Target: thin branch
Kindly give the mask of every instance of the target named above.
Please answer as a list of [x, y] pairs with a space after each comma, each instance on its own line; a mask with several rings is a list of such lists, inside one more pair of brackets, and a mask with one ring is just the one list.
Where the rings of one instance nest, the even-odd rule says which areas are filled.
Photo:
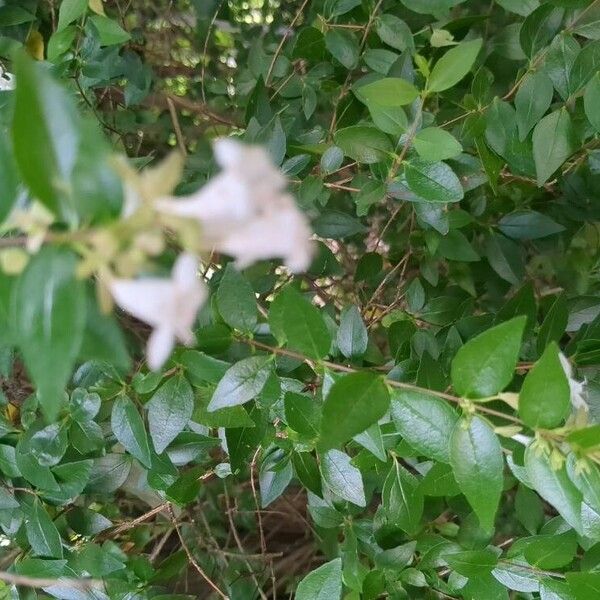
[[103, 586], [102, 580], [91, 579], [63, 578], [39, 578], [20, 575], [4, 571], [0, 571], [0, 580], [12, 585], [21, 586], [37, 589], [47, 588], [54, 586], [58, 586], [81, 590], [89, 590]]

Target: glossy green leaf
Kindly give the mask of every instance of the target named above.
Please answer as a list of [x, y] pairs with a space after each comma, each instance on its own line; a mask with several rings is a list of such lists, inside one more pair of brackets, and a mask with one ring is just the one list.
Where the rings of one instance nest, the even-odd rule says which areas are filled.
[[374, 374], [364, 372], [345, 375], [334, 383], [324, 401], [319, 444], [321, 448], [325, 450], [338, 447], [357, 434], [362, 432], [385, 415], [389, 407], [389, 394], [382, 378]]
[[519, 414], [524, 423], [533, 428], [551, 429], [562, 424], [571, 411], [569, 383], [558, 356], [559, 350], [556, 343], [552, 342], [546, 349], [541, 357], [527, 375], [523, 383], [519, 396]]
[[342, 562], [340, 558], [336, 558], [312, 571], [302, 579], [298, 585], [295, 596], [297, 600], [340, 600], [342, 592]]
[[598, 133], [600, 130], [600, 73], [596, 73], [588, 83], [586, 86], [584, 94], [584, 108], [586, 116], [593, 127]]
[[286, 295], [283, 308], [283, 330], [290, 348], [306, 355], [310, 358], [317, 359], [323, 358], [329, 351], [331, 343], [331, 336], [319, 310], [296, 291], [291, 290]]
[[331, 29], [325, 35], [325, 44], [327, 49], [333, 57], [348, 69], [354, 68], [358, 62], [359, 54], [359, 45], [354, 33], [338, 29]]
[[37, 387], [41, 406], [48, 419], [55, 419], [63, 400], [64, 390], [77, 356], [83, 335], [86, 307], [83, 283], [75, 278], [76, 257], [68, 250], [48, 247], [42, 250], [32, 259], [13, 292], [12, 303], [12, 317], [18, 337], [18, 342], [28, 370]]
[[519, 355], [521, 344], [521, 340], [526, 321], [526, 317], [520, 316], [487, 330], [471, 339], [459, 349], [452, 362], [451, 375], [453, 385], [457, 393], [461, 396], [478, 399], [492, 396], [502, 391], [512, 380]]
[[336, 145], [341, 148], [345, 155], [361, 163], [370, 164], [379, 162], [390, 156], [393, 150], [392, 144], [386, 135], [374, 127], [356, 125], [337, 130], [334, 137]]
[[433, 396], [418, 392], [404, 390], [396, 391], [392, 397], [391, 410], [391, 415], [397, 430], [407, 442], [421, 454], [428, 457], [445, 463], [449, 462], [449, 440], [458, 418], [456, 412], [444, 401]]
[[144, 465], [149, 468], [151, 467], [151, 458], [149, 442], [144, 423], [136, 407], [130, 399], [124, 395], [115, 400], [112, 410], [111, 417], [111, 424], [113, 432], [118, 440], [125, 448], [129, 452]]
[[564, 464], [561, 468], [554, 468], [547, 456], [530, 445], [527, 449], [525, 455], [525, 465], [528, 477], [533, 487], [543, 499], [554, 507], [565, 520], [578, 532], [582, 532], [581, 512], [582, 495], [569, 478]]
[[247, 332], [251, 332], [257, 324], [257, 316], [256, 301], [253, 289], [247, 280], [234, 268], [233, 264], [229, 263], [219, 284], [217, 295], [217, 303], [220, 314], [228, 325], [235, 329]]
[[24, 523], [28, 541], [33, 551], [36, 556], [43, 556], [51, 558], [62, 558], [63, 554], [61, 538], [57, 528], [39, 500], [35, 500]]
[[552, 82], [543, 71], [539, 71], [527, 76], [519, 88], [515, 96], [516, 120], [520, 139], [524, 140], [527, 135], [544, 115], [550, 106], [554, 91]]
[[442, 162], [430, 162], [419, 159], [413, 159], [405, 165], [405, 171], [406, 181], [411, 191], [418, 195], [421, 199], [431, 202], [451, 203], [461, 201], [464, 195], [464, 192], [459, 179], [452, 169], [446, 164]]
[[458, 573], [466, 577], [480, 577], [490, 573], [497, 563], [497, 557], [496, 553], [488, 549], [470, 550], [445, 555], [444, 558], [448, 563], [449, 567]]
[[361, 507], [366, 506], [366, 500], [361, 472], [352, 464], [349, 456], [339, 450], [331, 449], [322, 455], [320, 463], [321, 471], [324, 482], [331, 492], [341, 498]]
[[414, 146], [420, 157], [424, 160], [434, 162], [442, 161], [456, 157], [463, 151], [462, 146], [455, 137], [443, 129], [436, 127], [428, 127], [418, 132], [413, 141]]
[[64, 0], [60, 6], [57, 30], [60, 31], [73, 22], [78, 19], [87, 11], [88, 5], [88, 0]]
[[410, 83], [404, 79], [396, 78], [384, 78], [364, 85], [359, 88], [360, 96], [367, 104], [374, 103], [378, 105], [391, 107], [398, 106], [403, 106], [411, 103], [418, 97], [419, 93], [417, 89]]
[[450, 439], [450, 462], [457, 482], [462, 492], [469, 502], [478, 518], [482, 528], [489, 531], [493, 528], [503, 486], [503, 463], [502, 450], [497, 437], [492, 428], [480, 417], [476, 416], [469, 419], [463, 419], [457, 423]]
[[536, 168], [538, 186], [544, 184], [576, 149], [576, 139], [570, 116], [566, 109], [561, 109], [551, 113], [538, 122], [533, 131], [533, 152]]
[[355, 305], [351, 305], [342, 311], [337, 336], [337, 345], [342, 354], [348, 358], [359, 357], [363, 355], [367, 350], [368, 338], [368, 333], [359, 310]]
[[176, 375], [165, 382], [155, 393], [147, 404], [149, 429], [151, 439], [157, 453], [161, 454], [185, 427], [192, 415], [194, 404], [194, 399], [192, 389], [186, 378], [181, 375]]
[[468, 74], [472, 67], [482, 46], [482, 39], [475, 39], [467, 42], [463, 42], [447, 51], [435, 64], [428, 79], [427, 88], [428, 92], [441, 92], [454, 86]]
[[75, 217], [73, 201], [69, 194], [69, 184], [76, 162], [80, 139], [80, 132], [74, 104], [64, 89], [54, 81], [44, 67], [22, 54], [16, 62], [16, 72], [19, 82], [16, 90], [15, 107], [12, 131], [15, 158], [24, 181], [36, 197], [48, 208], [68, 221], [73, 221]]

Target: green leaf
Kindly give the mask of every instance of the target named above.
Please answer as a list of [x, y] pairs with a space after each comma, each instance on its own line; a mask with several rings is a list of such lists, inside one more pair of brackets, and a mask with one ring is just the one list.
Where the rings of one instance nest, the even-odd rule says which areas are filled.
[[594, 41], [584, 46], [576, 56], [570, 71], [570, 93], [574, 94], [584, 87], [600, 69], [600, 41]]
[[469, 420], [463, 419], [456, 424], [450, 440], [450, 461], [457, 483], [478, 517], [481, 527], [488, 531], [492, 530], [503, 487], [503, 464], [502, 449], [496, 435], [490, 426], [481, 417], [475, 416]]
[[503, 279], [514, 285], [520, 284], [525, 275], [525, 268], [521, 248], [514, 242], [502, 235], [491, 232], [485, 237], [485, 254], [488, 261], [495, 272]]
[[446, 402], [432, 396], [414, 391], [403, 390], [394, 392], [391, 405], [391, 415], [397, 430], [407, 442], [421, 454], [430, 458], [446, 463], [450, 460], [448, 443], [459, 416]]
[[442, 162], [430, 162], [415, 158], [405, 165], [405, 171], [406, 181], [410, 190], [424, 200], [431, 202], [451, 203], [461, 201], [464, 195], [464, 192], [459, 179], [451, 168], [446, 164]]
[[317, 463], [314, 457], [309, 452], [294, 452], [292, 456], [292, 462], [296, 476], [299, 480], [301, 484], [305, 486], [308, 490], [320, 497], [322, 496], [322, 488], [321, 477]]
[[398, 107], [410, 104], [419, 96], [418, 90], [410, 83], [404, 79], [393, 77], [378, 80], [361, 86], [358, 90], [358, 95], [367, 105], [374, 103], [379, 106], [394, 107]]
[[151, 468], [151, 458], [149, 442], [143, 421], [136, 407], [130, 399], [126, 396], [121, 396], [114, 401], [111, 416], [111, 424], [113, 432], [118, 440], [125, 448], [129, 452], [145, 466]]
[[445, 496], [450, 497], [458, 495], [461, 493], [450, 466], [443, 463], [435, 463], [427, 472], [420, 483], [420, 490], [424, 496]]
[[64, 423], [53, 423], [35, 432], [30, 439], [29, 446], [31, 453], [37, 460], [40, 465], [48, 467], [53, 466], [59, 463], [63, 457], [67, 449], [68, 442], [67, 437], [67, 428]]
[[335, 28], [337, 29], [330, 29], [325, 35], [325, 44], [327, 49], [333, 57], [348, 69], [353, 69], [357, 64], [359, 56], [359, 46], [355, 35], [350, 32]]
[[447, 51], [436, 63], [433, 68], [427, 83], [427, 92], [441, 92], [454, 86], [460, 81], [469, 73], [482, 46], [482, 39], [476, 39], [467, 42], [463, 42]]
[[101, 514], [86, 508], [74, 507], [67, 512], [66, 517], [69, 527], [78, 534], [86, 536], [91, 536], [96, 535], [112, 526], [112, 522]]
[[106, 494], [114, 491], [124, 484], [129, 474], [131, 468], [132, 460], [130, 455], [111, 453], [94, 460], [94, 464], [85, 491]]
[[319, 436], [321, 416], [321, 409], [314, 399], [309, 396], [292, 392], [286, 392], [284, 399], [285, 417], [288, 425], [295, 431], [311, 439], [315, 439]]
[[336, 558], [312, 571], [301, 580], [296, 590], [295, 600], [340, 600], [342, 592], [342, 563], [341, 558]]
[[286, 293], [283, 308], [283, 330], [289, 347], [313, 359], [319, 359], [328, 354], [331, 344], [331, 336], [319, 309], [312, 304], [296, 291], [290, 288]]
[[589, 600], [600, 596], [600, 572], [572, 572], [566, 574], [566, 579], [571, 589], [575, 596], [575, 600]]
[[526, 322], [526, 316], [520, 316], [491, 328], [468, 341], [465, 345], [460, 348], [452, 361], [451, 372], [453, 387], [460, 396], [471, 398], [483, 398], [495, 395], [503, 390], [512, 380], [519, 355], [522, 336]]
[[320, 163], [321, 169], [324, 174], [329, 174], [334, 172], [342, 166], [344, 157], [343, 150], [337, 146], [331, 146], [322, 155]]
[[538, 122], [534, 129], [533, 136], [533, 155], [535, 161], [538, 185], [542, 186], [577, 148], [577, 144], [573, 127], [570, 116], [566, 109], [562, 108], [549, 114]]
[[19, 502], [15, 499], [14, 495], [7, 490], [0, 486], [0, 510], [4, 510], [16, 508], [19, 508]]
[[293, 476], [293, 471], [291, 462], [287, 461], [283, 467], [276, 465], [276, 468], [272, 469], [261, 468], [259, 476], [259, 483], [261, 503], [261, 507], [265, 508], [282, 495], [291, 480]]
[[528, 541], [523, 554], [528, 563], [540, 569], [555, 569], [563, 567], [572, 562], [577, 550], [577, 539], [575, 531], [571, 530], [561, 534], [538, 536]]
[[121, 26], [115, 21], [103, 15], [94, 15], [89, 19], [97, 29], [100, 38], [100, 42], [102, 46], [116, 45], [125, 43], [131, 38], [130, 34], [121, 28]]
[[555, 342], [551, 342], [547, 347], [542, 356], [528, 373], [523, 383], [519, 396], [519, 414], [525, 424], [533, 428], [551, 429], [560, 426], [571, 412], [570, 389], [568, 380], [559, 359], [559, 349]]
[[269, 359], [263, 356], [254, 356], [239, 361], [229, 368], [217, 386], [208, 406], [208, 411], [212, 412], [227, 407], [232, 407], [246, 403], [258, 396], [267, 382], [271, 369]]
[[531, 58], [539, 51], [550, 43], [552, 39], [559, 29], [564, 12], [563, 9], [555, 8], [550, 2], [541, 6], [529, 14], [522, 24], [520, 31], [520, 43], [523, 50], [526, 55]]
[[542, 71], [537, 71], [527, 77], [520, 86], [515, 97], [516, 119], [520, 140], [524, 140], [530, 131], [543, 116], [550, 106], [554, 92], [552, 82], [546, 74]]
[[447, 562], [451, 569], [464, 576], [469, 578], [474, 577], [480, 577], [489, 574], [496, 565], [498, 561], [496, 553], [489, 549], [484, 549], [480, 550], [469, 550], [456, 553], [446, 554], [443, 557]]
[[27, 368], [38, 389], [38, 395], [42, 409], [49, 421], [55, 418], [63, 401], [64, 390], [77, 357], [84, 330], [86, 305], [83, 283], [75, 278], [76, 257], [69, 251], [58, 247], [46, 247], [31, 259], [25, 271], [19, 279], [12, 295], [12, 318], [18, 338], [18, 342]]
[[584, 94], [584, 108], [586, 116], [596, 132], [600, 132], [600, 73], [597, 72], [587, 84]]
[[9, 138], [4, 135], [0, 135], [0, 179], [3, 183], [0, 187], [0, 223], [2, 223], [9, 214], [13, 206], [17, 199], [19, 179], [18, 177], [17, 168], [13, 154]]
[[527, 240], [543, 238], [564, 231], [565, 228], [557, 223], [547, 215], [531, 210], [517, 210], [503, 216], [497, 225], [504, 235], [517, 240]]
[[88, 0], [63, 0], [60, 6], [57, 31], [60, 31], [86, 13], [88, 6]]
[[443, 129], [436, 127], [429, 127], [419, 131], [415, 137], [413, 143], [416, 150], [422, 159], [427, 161], [436, 162], [453, 158], [462, 153], [462, 146], [455, 137]]
[[423, 495], [419, 487], [419, 483], [415, 476], [402, 467], [398, 462], [394, 461], [383, 485], [382, 492], [382, 507], [389, 523], [400, 528], [409, 535], [416, 535], [420, 528], [424, 505]]
[[368, 164], [380, 162], [390, 156], [393, 151], [393, 147], [388, 137], [383, 133], [374, 127], [357, 125], [338, 130], [334, 135], [334, 139], [337, 146], [341, 148], [345, 155], [358, 162]]
[[68, 192], [69, 184], [76, 162], [80, 139], [76, 109], [72, 100], [61, 86], [55, 82], [41, 63], [37, 63], [23, 54], [19, 55], [15, 63], [16, 74], [19, 82], [15, 94], [15, 107], [12, 131], [15, 158], [24, 181], [33, 193], [47, 208], [68, 221], [74, 221], [74, 209]]
[[319, 445], [324, 450], [340, 446], [357, 434], [362, 432], [385, 415], [389, 407], [389, 394], [381, 376], [364, 372], [348, 374], [337, 380], [331, 388], [324, 402]]
[[569, 478], [564, 464], [560, 469], [553, 468], [548, 457], [530, 445], [525, 452], [525, 465], [528, 477], [533, 487], [541, 497], [554, 507], [565, 520], [578, 532], [582, 533], [581, 513], [582, 495]]
[[186, 378], [181, 375], [176, 375], [165, 382], [155, 393], [147, 404], [149, 428], [151, 438], [156, 452], [160, 455], [165, 449], [186, 426], [192, 415], [194, 407], [194, 398], [192, 389]]
[[340, 317], [340, 323], [337, 334], [337, 345], [342, 354], [348, 358], [353, 358], [362, 356], [366, 352], [368, 343], [368, 333], [359, 310], [355, 305], [350, 305], [343, 310]]
[[568, 323], [569, 313], [565, 296], [561, 295], [555, 300], [543, 321], [538, 333], [537, 346], [538, 352], [541, 353], [551, 341], [559, 342], [565, 331]]
[[62, 542], [58, 531], [52, 520], [42, 505], [40, 501], [36, 499], [25, 520], [25, 527], [27, 538], [35, 555], [59, 559], [63, 557]]
[[231, 262], [226, 267], [216, 295], [218, 309], [225, 322], [231, 327], [246, 332], [252, 332], [256, 326], [257, 318], [256, 298], [253, 289], [245, 277], [235, 269]]
[[357, 468], [352, 465], [350, 457], [346, 454], [338, 450], [332, 449], [322, 455], [320, 465], [322, 476], [325, 483], [332, 493], [358, 506], [362, 507], [366, 507], [366, 501], [361, 473]]
[[402, 52], [405, 50], [414, 50], [414, 44], [412, 32], [406, 23], [398, 17], [392, 14], [382, 14], [376, 21], [376, 32], [380, 39], [386, 44]]

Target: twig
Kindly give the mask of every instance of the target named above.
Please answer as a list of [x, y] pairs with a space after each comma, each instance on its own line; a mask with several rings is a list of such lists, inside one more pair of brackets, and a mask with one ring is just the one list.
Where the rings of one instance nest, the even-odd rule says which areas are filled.
[[0, 571], [0, 580], [13, 585], [21, 586], [38, 589], [42, 588], [46, 588], [59, 585], [62, 587], [66, 587], [74, 589], [85, 590], [101, 587], [103, 584], [101, 580], [92, 579], [62, 578], [38, 578], [20, 575], [4, 571]]
[[229, 597], [212, 581], [193, 556], [187, 544], [182, 535], [170, 503], [167, 503], [168, 511], [182, 547], [188, 559], [194, 568], [212, 589], [224, 600], [229, 600]]
[[274, 54], [267, 73], [265, 80], [265, 86], [268, 87], [273, 70], [276, 62], [291, 31], [292, 31], [295, 24], [300, 17], [305, 8], [308, 3], [308, 0], [305, 0], [299, 8], [287, 29], [282, 38]]
[[187, 151], [182, 130], [180, 124], [176, 109], [172, 99], [170, 96], [167, 96], [167, 103], [178, 145], [183, 156], [187, 156]]

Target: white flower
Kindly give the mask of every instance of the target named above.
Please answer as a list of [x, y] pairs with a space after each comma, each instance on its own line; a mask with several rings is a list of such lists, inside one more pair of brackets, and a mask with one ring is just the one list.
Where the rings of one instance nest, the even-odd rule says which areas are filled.
[[15, 78], [13, 74], [4, 71], [0, 65], [0, 91], [9, 91], [15, 89]]
[[285, 192], [286, 180], [282, 172], [274, 166], [268, 154], [260, 147], [248, 146], [231, 139], [220, 139], [215, 142], [214, 149], [216, 160], [223, 170], [196, 193], [182, 198], [168, 198], [157, 202], [156, 207], [162, 212], [199, 221], [203, 228], [203, 242], [208, 249], [212, 249], [234, 256], [238, 267], [244, 267], [260, 259], [283, 258], [287, 267], [296, 272], [306, 270], [310, 264], [313, 251], [310, 229], [306, 218], [296, 205], [292, 196]]
[[153, 331], [148, 341], [147, 350], [147, 359], [149, 367], [153, 370], [159, 369], [169, 356], [176, 339], [187, 345], [194, 344], [194, 335], [192, 329], [198, 310], [206, 298], [207, 294], [206, 288], [197, 276], [198, 262], [194, 255], [184, 253], [179, 256], [173, 267], [170, 279], [156, 278], [147, 278], [136, 280], [114, 279], [109, 284], [110, 291], [116, 303], [124, 310], [153, 327]]
[[589, 408], [585, 398], [586, 397], [585, 386], [586, 385], [585, 381], [578, 381], [574, 379], [572, 366], [569, 361], [562, 352], [559, 352], [559, 358], [564, 371], [569, 383], [571, 399], [571, 404], [576, 410], [581, 408], [588, 412]]

